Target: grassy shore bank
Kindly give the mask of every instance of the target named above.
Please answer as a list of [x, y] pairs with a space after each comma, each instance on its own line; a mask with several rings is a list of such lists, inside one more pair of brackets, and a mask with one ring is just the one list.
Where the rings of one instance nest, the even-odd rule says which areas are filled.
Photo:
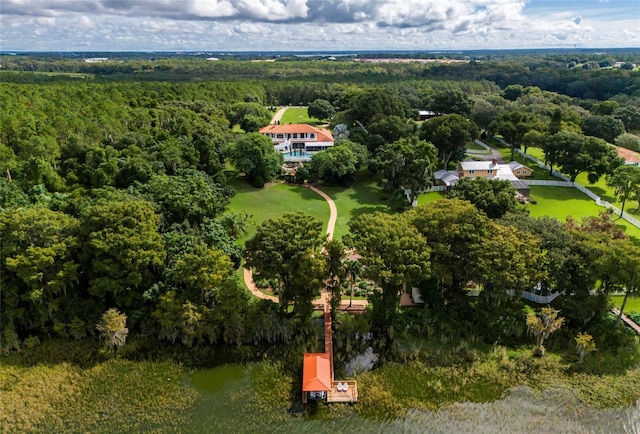
[[0, 432], [200, 432], [204, 429], [214, 432], [255, 432], [277, 430], [304, 432], [344, 432], [367, 428], [367, 432], [384, 432], [390, 429], [428, 429], [434, 420], [439, 420], [446, 433], [473, 423], [487, 432], [514, 424], [512, 432], [534, 425], [542, 413], [558, 423], [562, 432], [582, 432], [578, 428], [595, 432], [607, 432], [613, 426], [621, 427], [640, 415], [634, 405], [640, 397], [640, 370], [637, 366], [608, 373], [594, 371], [609, 356], [596, 354], [588, 356], [584, 367], [578, 367], [564, 355], [551, 353], [543, 359], [531, 357], [529, 349], [514, 350], [498, 347], [485, 352], [463, 345], [455, 350], [466, 354], [467, 363], [438, 366], [419, 357], [402, 363], [389, 363], [375, 370], [358, 376], [360, 400], [356, 405], [324, 405], [304, 407], [300, 404], [298, 368], [270, 361], [193, 371], [174, 362], [131, 361], [112, 359], [84, 366], [67, 362], [26, 364], [24, 354], [14, 354], [4, 359], [0, 371]]

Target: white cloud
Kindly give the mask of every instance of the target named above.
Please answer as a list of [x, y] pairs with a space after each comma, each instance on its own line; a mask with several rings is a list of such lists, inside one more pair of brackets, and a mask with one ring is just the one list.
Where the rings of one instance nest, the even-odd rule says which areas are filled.
[[76, 19], [76, 25], [81, 28], [86, 30], [91, 29], [96, 29], [96, 24], [92, 19], [85, 15], [82, 15]]
[[260, 34], [264, 35], [265, 34], [270, 33], [269, 29], [263, 25], [252, 23], [243, 22], [238, 24], [234, 26], [234, 32], [242, 34]]
[[57, 20], [53, 17], [39, 17], [35, 19], [35, 23], [42, 26], [51, 26], [55, 25], [56, 21]]
[[364, 34], [366, 30], [365, 30], [368, 26], [361, 24], [337, 24], [332, 27], [332, 31], [343, 34]]
[[186, 3], [186, 12], [191, 13], [195, 16], [200, 17], [218, 18], [225, 17], [230, 17], [236, 14], [237, 10], [232, 3], [232, 2], [224, 0], [221, 1], [217, 0], [194, 0], [196, 1]]
[[[8, 50], [76, 50], [78, 46], [93, 50], [235, 50], [239, 49], [270, 50], [279, 48], [305, 50], [322, 49], [443, 49], [526, 48], [562, 45], [587, 44], [596, 47], [619, 46], [640, 46], [640, 32], [637, 24], [638, 10], [637, 1], [627, 2], [628, 9], [621, 9], [620, 3], [600, 4], [592, 3], [592, 8], [577, 10], [574, 3], [546, 2], [544, 8], [532, 8], [541, 3], [514, 0], [137, 0], [1, 0], [2, 48]], [[616, 6], [615, 14], [602, 13]]]

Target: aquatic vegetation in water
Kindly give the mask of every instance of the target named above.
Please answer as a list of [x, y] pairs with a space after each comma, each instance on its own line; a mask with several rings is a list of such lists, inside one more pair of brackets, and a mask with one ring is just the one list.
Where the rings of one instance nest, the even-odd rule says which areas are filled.
[[378, 360], [380, 355], [373, 353], [373, 348], [368, 347], [365, 353], [358, 355], [347, 363], [345, 369], [347, 377], [353, 377], [359, 374], [370, 371]]

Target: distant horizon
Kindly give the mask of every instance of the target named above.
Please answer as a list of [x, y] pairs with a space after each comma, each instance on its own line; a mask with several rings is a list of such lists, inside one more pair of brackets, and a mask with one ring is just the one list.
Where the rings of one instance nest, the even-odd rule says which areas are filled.
[[550, 49], [640, 47], [640, 0], [311, 0], [95, 0], [79, 1], [57, 0], [2, 0], [0, 46], [7, 52], [59, 52], [64, 51], [113, 52], [170, 52], [221, 51], [244, 52], [290, 51], [330, 51], [347, 46], [354, 50], [445, 50]]
[[130, 50], [126, 49], [116, 50], [26, 50], [12, 50], [0, 49], [0, 55], [8, 55], [16, 53], [23, 53], [27, 54], [32, 53], [64, 53], [68, 54], [79, 53], [140, 53], [195, 54], [222, 54], [245, 53], [261, 53], [276, 54], [280, 53], [293, 54], [301, 53], [308, 54], [336, 54], [341, 55], [363, 53], [403, 53], [436, 54], [480, 52], [513, 52], [536, 51], [593, 51], [597, 52], [616, 51], [640, 51], [640, 44], [639, 46], [619, 47], [551, 47], [529, 48], [497, 48], [475, 49], [373, 49], [307, 50], [275, 50], [271, 49], [259, 50], [225, 50], [213, 49], [191, 50], [154, 50], [150, 49]]

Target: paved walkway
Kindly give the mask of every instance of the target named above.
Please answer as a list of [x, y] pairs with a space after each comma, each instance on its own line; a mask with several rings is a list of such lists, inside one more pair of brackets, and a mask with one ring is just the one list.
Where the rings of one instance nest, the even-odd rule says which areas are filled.
[[288, 106], [284, 106], [279, 109], [273, 117], [271, 121], [271, 124], [278, 124], [281, 119], [283, 115], [288, 108]]
[[306, 186], [318, 194], [328, 202], [330, 210], [330, 217], [328, 223], [327, 232], [326, 232], [328, 240], [332, 240], [336, 222], [337, 218], [337, 209], [335, 203], [330, 196], [316, 187], [311, 185]]
[[[337, 208], [334, 202], [329, 195], [314, 186], [308, 185], [307, 187], [318, 194], [324, 199], [326, 200], [329, 205], [330, 211], [330, 218], [329, 218], [326, 235], [329, 240], [333, 239], [333, 235], [337, 218]], [[258, 289], [253, 280], [251, 270], [244, 268], [244, 273], [243, 275], [246, 286], [254, 296], [263, 299], [271, 300], [275, 302], [279, 302], [278, 297], [273, 296], [266, 294]], [[328, 292], [324, 288], [319, 299], [314, 300], [314, 305], [324, 305], [328, 304]], [[362, 301], [358, 304], [361, 305]]]
[[505, 162], [502, 156], [502, 155], [497, 148], [493, 147], [494, 146], [486, 145], [489, 149], [489, 153], [487, 154], [473, 154], [473, 157], [482, 160], [490, 161], [495, 159], [497, 163], [502, 164]]

